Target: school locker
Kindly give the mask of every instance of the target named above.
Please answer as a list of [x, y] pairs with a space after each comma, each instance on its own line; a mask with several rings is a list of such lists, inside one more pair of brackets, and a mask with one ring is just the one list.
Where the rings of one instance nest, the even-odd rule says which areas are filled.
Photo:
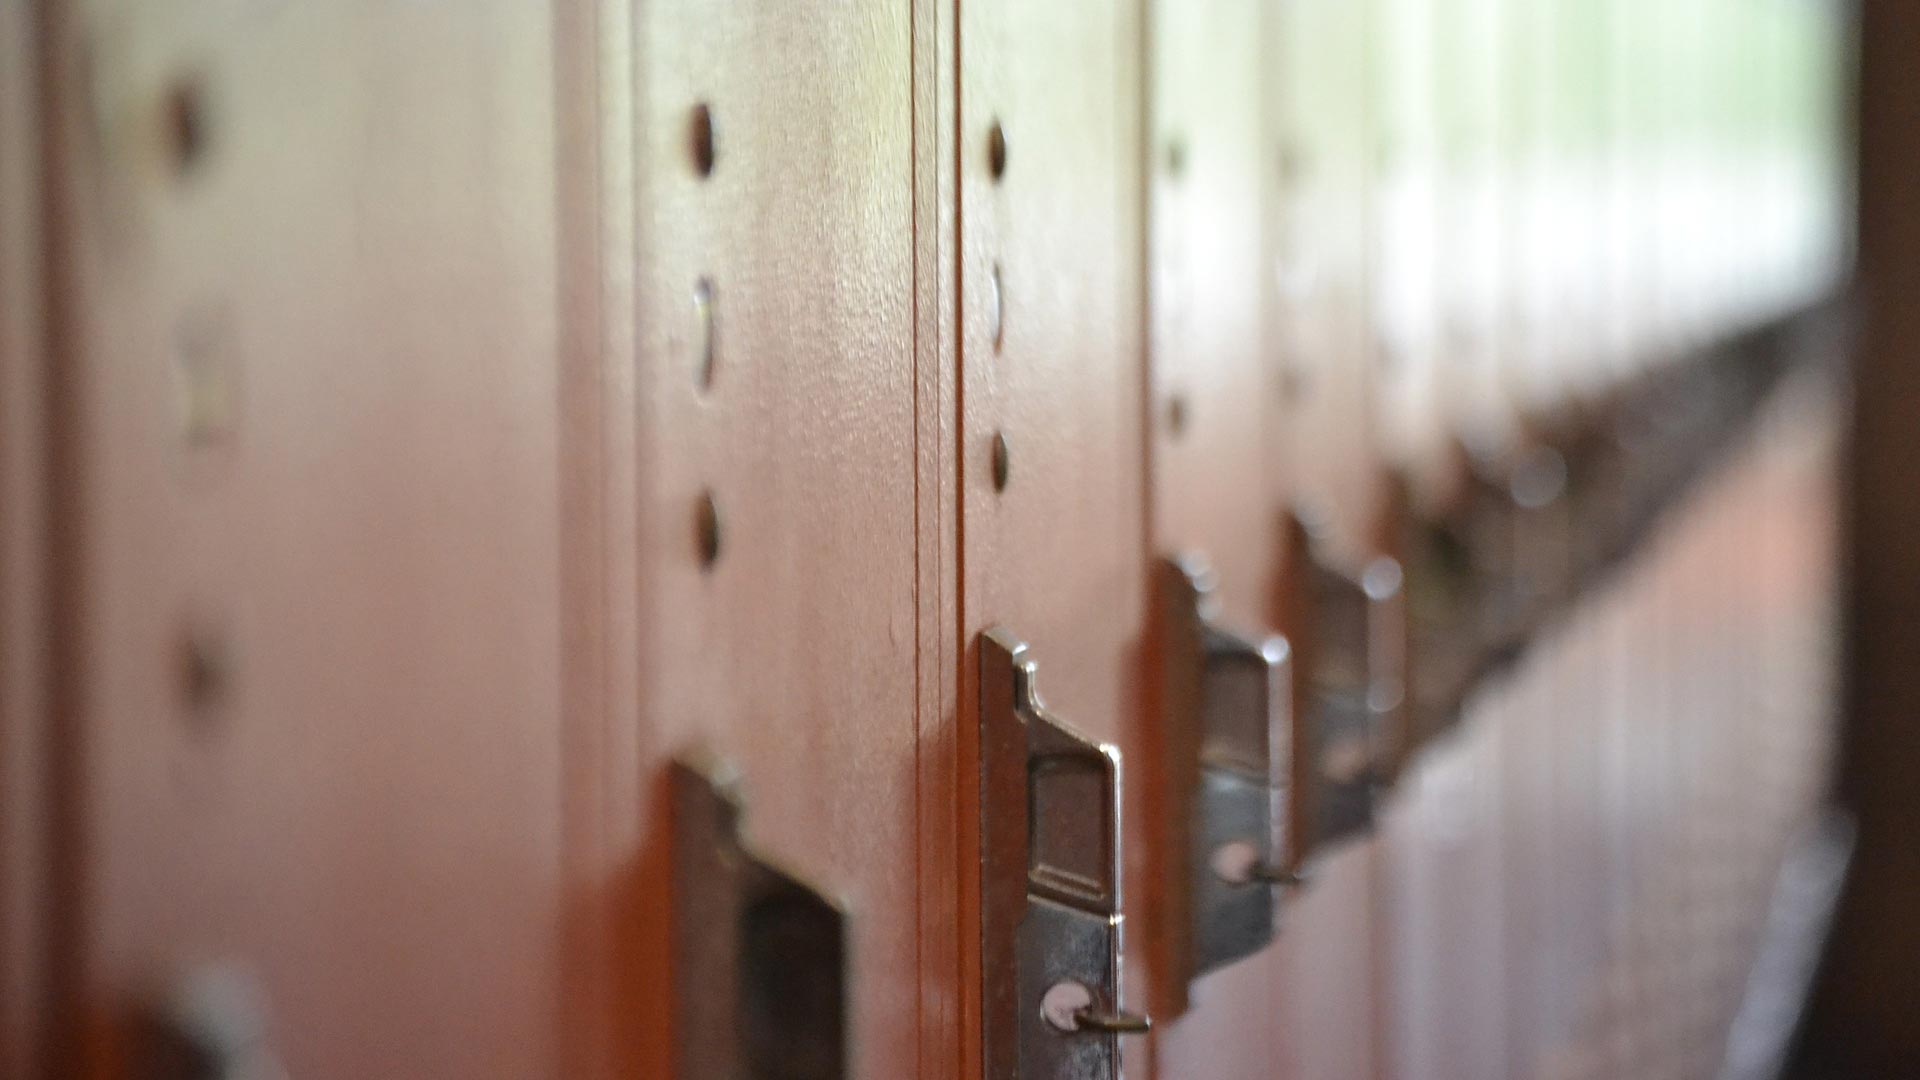
[[43, 651], [31, 644], [41, 639], [45, 579], [34, 559], [46, 523], [41, 513], [46, 491], [41, 435], [46, 420], [40, 409], [46, 320], [42, 307], [40, 183], [34, 164], [39, 130], [36, 87], [37, 57], [30, 13], [23, 4], [0, 9], [0, 505], [8, 508], [0, 514], [0, 973], [0, 1071], [20, 1076], [32, 1068], [46, 1007], [39, 990], [45, 966], [44, 926], [48, 915], [44, 892], [47, 852], [38, 805], [48, 779], [34, 728], [45, 701]]
[[544, 4], [219, 7], [101, 3], [50, 6], [36, 29], [45, 131], [47, 341], [48, 562], [47, 691], [50, 845], [43, 974], [53, 1075], [120, 1075], [173, 1060], [310, 1075], [539, 1075], [561, 1053], [562, 921], [566, 913], [560, 655], [553, 9]]
[[[1287, 644], [1276, 635], [1288, 492], [1282, 443], [1286, 382], [1267, 318], [1277, 302], [1269, 236], [1281, 148], [1267, 111], [1269, 8], [1243, 1], [1193, 5], [1160, 2], [1149, 5], [1143, 174], [1148, 221], [1145, 251], [1148, 491], [1147, 543], [1157, 562], [1149, 618], [1158, 662], [1149, 740], [1154, 755], [1139, 772], [1149, 785], [1157, 887], [1141, 898], [1140, 915], [1154, 958], [1155, 1060], [1159, 1076], [1267, 1077], [1286, 1056], [1280, 1025], [1289, 989], [1276, 962], [1276, 938], [1299, 932], [1282, 910], [1296, 890], [1286, 880], [1292, 740]], [[1230, 849], [1262, 864], [1263, 874], [1225, 880], [1213, 863]]]
[[[1036, 1068], [1084, 1070], [1057, 1075], [1106, 1075], [1121, 1062], [1127, 1077], [1152, 1075], [1145, 1038], [1101, 1028], [1136, 1025], [1147, 1012], [1148, 956], [1129, 916], [1098, 930], [1097, 921], [1127, 912], [1154, 882], [1141, 771], [1145, 748], [1140, 712], [1148, 574], [1145, 526], [1140, 305], [1141, 204], [1137, 186], [1140, 24], [1134, 10], [1100, 5], [1042, 6], [989, 0], [960, 6], [955, 35], [958, 88], [955, 133], [957, 422], [955, 426], [960, 638], [954, 649], [963, 944], [960, 1075], [1045, 1075]], [[1028, 852], [1003, 850], [1018, 839], [996, 825], [1025, 780], [1000, 776], [994, 741], [1008, 730], [1005, 685], [1013, 662], [1034, 665], [1033, 686], [1051, 714], [1088, 742], [1112, 746], [1119, 763], [1105, 782], [1073, 783], [1055, 803], [1038, 772], [1031, 791], [1033, 872], [1021, 875]], [[1060, 934], [1014, 936], [1014, 921], [1064, 915], [1060, 905], [1035, 893], [1058, 828], [1094, 847], [1086, 862], [1065, 867], [1083, 885], [1070, 919], [1095, 939], [1074, 966], [1050, 966]], [[1076, 983], [1089, 995], [1080, 1016], [1099, 1014], [1119, 1023], [1103, 1025], [1035, 1012], [1035, 997]]]
[[[608, 320], [631, 335], [631, 355], [612, 349], [602, 367], [598, 497], [614, 525], [604, 540], [608, 722], [598, 742], [602, 933], [619, 947], [602, 962], [610, 1075], [757, 1075], [775, 1065], [809, 1076], [908, 1075], [920, 1067], [921, 894], [924, 859], [915, 812], [923, 706], [922, 605], [939, 595], [921, 588], [920, 481], [935, 440], [916, 415], [911, 24], [907, 9], [852, 2], [763, 11], [649, 4], [634, 9], [631, 109], [609, 110], [607, 142], [631, 161], [603, 197], [629, 229], [602, 255]], [[704, 782], [669, 765], [701, 759], [732, 776], [740, 844], [786, 879], [775, 892], [703, 872], [703, 819], [679, 800]]]
[[[1639, 398], [1708, 344], [1795, 309], [1845, 272], [1831, 123], [1839, 29], [1809, 13], [1508, 0], [1066, 3], [589, 4], [150, 7], [100, 0], [0, 10], [0, 646], [0, 912], [0, 1072], [102, 1075], [207, 1064], [301, 1075], [1140, 1077], [1583, 1076], [1712, 1071], [1785, 838], [1819, 794], [1832, 412], [1813, 380], [1730, 443]], [[1615, 570], [1572, 584], [1630, 533], [1615, 517], [1682, 474], [1647, 446], [1726, 455]], [[1774, 96], [1740, 97], [1718, 25]]]
[[[1274, 8], [1274, 75], [1267, 90], [1281, 159], [1273, 257], [1287, 398], [1280, 431], [1288, 497], [1296, 524], [1281, 575], [1293, 615], [1281, 621], [1290, 638], [1317, 635], [1326, 609], [1301, 600], [1324, 584], [1357, 581], [1383, 549], [1387, 476], [1376, 446], [1373, 394], [1382, 352], [1370, 306], [1374, 279], [1370, 209], [1379, 163], [1375, 126], [1373, 13], [1364, 5], [1308, 2]], [[1367, 792], [1378, 761], [1349, 771], [1348, 790], [1359, 797], [1364, 828], [1344, 830], [1312, 860], [1309, 883], [1290, 898], [1274, 960], [1282, 968], [1280, 1039], [1284, 1076], [1333, 1077], [1370, 1074], [1381, 1050], [1378, 849], [1371, 840]], [[1295, 724], [1311, 700], [1297, 682]], [[1293, 813], [1309, 813], [1309, 804], [1295, 800]], [[1296, 730], [1295, 750], [1310, 748]]]

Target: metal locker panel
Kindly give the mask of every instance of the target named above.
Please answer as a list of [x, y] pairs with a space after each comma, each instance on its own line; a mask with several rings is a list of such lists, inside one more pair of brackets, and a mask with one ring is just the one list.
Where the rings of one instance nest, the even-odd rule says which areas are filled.
[[[1384, 1067], [1391, 1076], [1502, 1076], [1505, 1041], [1502, 783], [1501, 719], [1516, 705], [1497, 690], [1468, 703], [1473, 715], [1448, 737], [1427, 747], [1400, 780], [1381, 819], [1379, 875]], [[1502, 99], [1512, 72], [1502, 16], [1512, 7], [1489, 0], [1436, 0], [1427, 38], [1432, 161], [1431, 338], [1424, 406], [1438, 438], [1409, 463], [1410, 509], [1417, 514], [1462, 481], [1459, 446], [1480, 452], [1497, 450], [1512, 434], [1501, 348], [1511, 305], [1503, 289], [1512, 241], [1501, 199], [1510, 182], [1505, 130], [1520, 98]], [[1392, 394], [1403, 375], [1396, 364], [1375, 385]], [[1388, 159], [1394, 173], [1414, 167], [1393, 152]], [[1381, 431], [1382, 443], [1391, 449], [1396, 432]], [[1390, 19], [1399, 5], [1386, 5], [1381, 14]]]
[[[1570, 784], [1554, 770], [1556, 701], [1564, 691], [1557, 668], [1528, 679], [1499, 683], [1490, 695], [1500, 703], [1480, 720], [1497, 727], [1499, 743], [1500, 901], [1503, 961], [1505, 1066], [1508, 1076], [1527, 1076], [1536, 1073], [1537, 1043], [1557, 1028], [1555, 982], [1566, 941], [1553, 933], [1553, 889], [1562, 852], [1555, 813]], [[1543, 63], [1536, 27], [1549, 11], [1549, 4], [1493, 0], [1487, 54], [1495, 96], [1491, 148], [1495, 198], [1500, 203], [1495, 249], [1488, 257], [1496, 268], [1488, 329], [1494, 384], [1489, 391], [1498, 418], [1538, 415], [1529, 405], [1555, 401], [1556, 390], [1541, 386], [1538, 371], [1549, 352], [1550, 332], [1535, 334], [1526, 317], [1541, 284], [1527, 241], [1551, 226], [1534, 215], [1535, 162], [1545, 135], [1542, 112], [1550, 106], [1557, 89]], [[1537, 548], [1554, 543], [1550, 531], [1514, 529], [1510, 539], [1516, 565], [1552, 565], [1558, 553]]]
[[[957, 15], [958, 104], [956, 121], [958, 425], [954, 457], [959, 483], [959, 792], [962, 896], [977, 895], [979, 795], [976, 780], [979, 634], [998, 625], [1026, 641], [1050, 710], [1088, 736], [1116, 744], [1121, 754], [1121, 911], [1130, 913], [1156, 871], [1143, 829], [1147, 809], [1136, 777], [1146, 749], [1141, 724], [1148, 570], [1144, 477], [1139, 158], [1139, 25], [1129, 7], [1090, 3], [1032, 4], [1014, 0], [969, 0]], [[962, 964], [963, 1077], [980, 1070], [978, 957]], [[1144, 1004], [1146, 957], [1132, 923], [1123, 923], [1122, 1005], [1136, 1011]], [[1151, 1076], [1145, 1039], [1122, 1037], [1120, 1050], [1126, 1077]], [[962, 920], [963, 940], [978, 941], [971, 911]]]
[[1374, 70], [1380, 130], [1380, 172], [1376, 194], [1371, 307], [1379, 334], [1379, 376], [1376, 384], [1377, 434], [1382, 455], [1422, 494], [1441, 480], [1450, 439], [1442, 392], [1442, 287], [1452, 259], [1441, 246], [1445, 166], [1439, 101], [1440, 25], [1452, 10], [1447, 0], [1374, 0], [1374, 23], [1378, 29]]
[[[1314, 0], [1277, 6], [1273, 26], [1278, 72], [1269, 93], [1281, 150], [1282, 186], [1275, 210], [1275, 264], [1280, 280], [1289, 397], [1282, 427], [1289, 494], [1339, 566], [1354, 572], [1371, 556], [1384, 497], [1375, 431], [1374, 382], [1378, 346], [1372, 308], [1373, 198], [1378, 162], [1372, 14], [1366, 5]], [[1346, 843], [1315, 862], [1309, 884], [1289, 900], [1273, 961], [1281, 973], [1278, 996], [1283, 1075], [1307, 1078], [1370, 1075], [1376, 1066], [1379, 1037], [1376, 905], [1379, 900], [1375, 845], [1362, 840]], [[1288, 565], [1281, 568], [1283, 587], [1308, 567]]]
[[[1453, 0], [1380, 0], [1374, 5], [1378, 55], [1374, 72], [1382, 143], [1371, 303], [1380, 331], [1381, 364], [1373, 387], [1380, 455], [1405, 475], [1404, 509], [1411, 513], [1458, 480], [1451, 474], [1457, 389], [1447, 305], [1457, 262], [1449, 211], [1453, 176], [1451, 97], [1457, 93], [1457, 54], [1448, 51], [1459, 4]], [[1465, 730], [1450, 742], [1428, 747], [1402, 771], [1379, 824], [1379, 1074], [1398, 1077], [1478, 1075], [1470, 1037], [1485, 1030], [1486, 1013], [1461, 1013], [1481, 990], [1460, 963], [1474, 946], [1458, 944], [1477, 897], [1475, 883], [1490, 872], [1484, 824], [1485, 766], [1463, 750], [1478, 734]]]
[[1505, 93], [1501, 49], [1501, 0], [1453, 0], [1451, 17], [1441, 20], [1438, 34], [1443, 172], [1441, 187], [1441, 306], [1444, 348], [1439, 362], [1445, 373], [1439, 393], [1445, 402], [1449, 428], [1476, 450], [1489, 445], [1497, 450], [1511, 435], [1500, 361], [1500, 319], [1504, 298], [1507, 236], [1503, 228]]
[[1502, 834], [1499, 820], [1501, 747], [1496, 723], [1505, 702], [1483, 698], [1476, 704], [1476, 715], [1444, 740], [1430, 746], [1403, 776], [1380, 826], [1385, 917], [1382, 968], [1392, 974], [1391, 995], [1383, 999], [1386, 1072], [1394, 1076], [1501, 1076], [1506, 1032], [1502, 974], [1504, 953], [1501, 931]]
[[1553, 279], [1553, 292], [1545, 301], [1554, 323], [1547, 334], [1551, 355], [1543, 381], [1564, 393], [1561, 400], [1544, 403], [1549, 407], [1603, 393], [1611, 375], [1599, 352], [1605, 329], [1605, 264], [1603, 259], [1608, 199], [1607, 48], [1608, 6], [1588, 0], [1558, 0], [1548, 23], [1550, 67], [1543, 75], [1559, 82], [1557, 107], [1550, 111], [1545, 152], [1548, 209], [1558, 223], [1558, 250], [1543, 253]]
[[[696, 1075], [694, 1061], [677, 1057], [669, 928], [656, 912], [698, 912], [706, 902], [691, 882], [671, 879], [665, 858], [689, 834], [665, 804], [668, 760], [707, 753], [737, 769], [742, 844], [845, 909], [847, 1076], [911, 1076], [920, 1068], [920, 845], [916, 812], [923, 599], [917, 485], [932, 438], [917, 429], [911, 12], [906, 6], [847, 0], [805, 5], [652, 4], [637, 8], [633, 27], [631, 291], [611, 320], [632, 323], [633, 383], [613, 386], [611, 408], [632, 410], [631, 427], [610, 439], [608, 489], [613, 502], [631, 466], [635, 557], [629, 594], [614, 585], [610, 604], [632, 605], [635, 713], [610, 734], [610, 746], [635, 745], [638, 790], [614, 791], [604, 813], [611, 830], [639, 829], [609, 850], [614, 931], [630, 942], [612, 978], [616, 1049], [609, 1074]], [[700, 987], [700, 972], [678, 972], [683, 994]], [[617, 250], [608, 277], [621, 280]]]
[[1561, 55], [1558, 25], [1566, 4], [1560, 0], [1543, 0], [1506, 8], [1505, 61], [1511, 82], [1507, 105], [1512, 133], [1508, 157], [1512, 188], [1507, 226], [1511, 270], [1504, 322], [1511, 345], [1511, 391], [1516, 407], [1529, 416], [1543, 413], [1567, 400], [1570, 391], [1559, 354], [1576, 341], [1565, 334], [1569, 284], [1565, 260], [1578, 252], [1573, 225], [1584, 216], [1563, 153], [1572, 136], [1566, 115], [1573, 92], [1586, 89], [1571, 82], [1580, 67], [1576, 57]]
[[52, 716], [76, 741], [59, 804], [73, 821], [62, 861], [62, 963], [72, 965], [63, 1070], [111, 1075], [152, 1066], [162, 1040], [197, 1042], [223, 1069], [283, 1066], [296, 1075], [557, 1075], [562, 853], [558, 612], [553, 13], [548, 4], [261, 6], [240, 17], [221, 7], [98, 2], [54, 7], [50, 47], [56, 132], [63, 372], [51, 416], [65, 427], [58, 527], [69, 545]]
[[1289, 331], [1284, 343], [1291, 409], [1286, 431], [1293, 494], [1314, 521], [1327, 527], [1344, 555], [1359, 557], [1384, 494], [1379, 488], [1371, 390], [1378, 351], [1371, 306], [1372, 202], [1378, 157], [1371, 15], [1366, 5], [1317, 0], [1279, 5], [1275, 19], [1279, 75], [1272, 90], [1283, 183], [1277, 214], [1275, 268], [1281, 280], [1282, 308]]
[[27, 4], [0, 7], [0, 508], [0, 640], [0, 974], [0, 1074], [31, 1077], [38, 1070], [45, 1014], [46, 932], [52, 907], [46, 895], [48, 821], [43, 793], [49, 770], [42, 748], [46, 655], [41, 647], [49, 546], [45, 534], [48, 491], [42, 408], [47, 367], [42, 233], [44, 214], [39, 168], [38, 35]]
[[[1160, 556], [1184, 555], [1201, 560], [1216, 580], [1219, 617], [1238, 634], [1263, 635], [1275, 621], [1285, 477], [1275, 475], [1284, 385], [1264, 320], [1277, 298], [1264, 225], [1278, 179], [1279, 148], [1265, 116], [1266, 6], [1239, 0], [1192, 4], [1163, 0], [1148, 5], [1146, 86], [1149, 142], [1144, 157], [1149, 232], [1146, 245], [1150, 546]], [[1191, 982], [1170, 949], [1155, 951], [1155, 1008], [1170, 1013], [1174, 1000], [1191, 996], [1186, 1015], [1164, 1017], [1155, 1035], [1155, 1060], [1160, 1075], [1256, 1078], [1278, 1075], [1284, 1055], [1275, 1023], [1277, 966], [1270, 946]], [[1184, 910], [1166, 902], [1190, 880], [1169, 859], [1159, 891], [1141, 898], [1142, 931], [1152, 947], [1167, 945]], [[1178, 778], [1162, 773], [1163, 759], [1134, 768], [1157, 809], [1149, 828], [1190, 830], [1191, 822], [1171, 819], [1162, 802]], [[1282, 907], [1288, 890], [1255, 885]], [[1283, 747], [1289, 735], [1282, 725], [1271, 737]], [[1292, 934], [1283, 912], [1276, 932]], [[1160, 851], [1185, 849], [1159, 840]]]

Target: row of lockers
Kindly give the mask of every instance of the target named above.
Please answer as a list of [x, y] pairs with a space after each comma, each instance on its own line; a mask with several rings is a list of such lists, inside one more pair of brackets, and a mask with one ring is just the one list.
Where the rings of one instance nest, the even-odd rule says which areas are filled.
[[[0, 10], [0, 374], [4, 587], [1, 1072], [121, 1076], [168, 1054], [299, 1076], [1011, 1076], [1145, 1077], [1699, 1075], [1734, 992], [1760, 885], [1819, 769], [1826, 500], [1817, 394], [1778, 415], [1601, 612], [1583, 609], [1506, 690], [1479, 690], [1458, 733], [1347, 773], [1368, 825], [1305, 858], [1299, 786], [1242, 800], [1274, 837], [1226, 872], [1251, 933], [1222, 945], [1194, 915], [1191, 759], [1168, 718], [1191, 703], [1172, 642], [1216, 632], [1164, 606], [1183, 579], [1273, 681], [1324, 626], [1301, 618], [1309, 546], [1364, 598], [1370, 569], [1460, 496], [1538, 462], [1539, 417], [1607, 408], [1632, 375], [1793, 312], [1834, 287], [1847, 261], [1839, 117], [1846, 25], [1821, 4], [1479, 0], [812, 3], [150, 4], [99, 0]], [[1061, 999], [989, 944], [1023, 902], [1119, 939], [1118, 984]], [[1069, 799], [1117, 786], [1114, 835], [982, 781], [1007, 731], [1052, 732]], [[776, 899], [771, 972], [732, 952], [745, 893]], [[1271, 775], [1288, 777], [1303, 693], [1274, 680]], [[1575, 562], [1576, 539], [1529, 531], [1528, 565]], [[1053, 877], [995, 845], [1027, 826]], [[1713, 776], [1745, 756], [1769, 778], [1731, 791]], [[1655, 961], [1690, 944], [1719, 967], [1672, 972]], [[737, 779], [742, 832], [703, 778]], [[1061, 1034], [1142, 1014], [1151, 1033]], [[722, 978], [771, 995], [701, 1005]], [[1686, 876], [1703, 850], [1726, 858], [1711, 882]], [[1762, 690], [1777, 714], [1734, 723]]]

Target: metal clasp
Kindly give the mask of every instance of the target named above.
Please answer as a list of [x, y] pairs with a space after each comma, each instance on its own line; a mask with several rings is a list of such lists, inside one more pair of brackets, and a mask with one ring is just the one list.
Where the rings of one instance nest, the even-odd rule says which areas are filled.
[[673, 821], [673, 954], [676, 991], [676, 1075], [687, 1080], [843, 1080], [847, 1074], [846, 951], [845, 913], [836, 902], [744, 847], [738, 830], [742, 811], [734, 772], [716, 759], [701, 755], [675, 762], [670, 772]]
[[1165, 665], [1161, 723], [1169, 819], [1163, 832], [1168, 866], [1180, 869], [1189, 885], [1184, 895], [1176, 888], [1163, 898], [1173, 980], [1168, 1004], [1176, 1014], [1186, 1011], [1188, 981], [1258, 951], [1273, 939], [1276, 918], [1272, 886], [1297, 882], [1278, 854], [1276, 828], [1277, 746], [1285, 746], [1287, 641], [1278, 635], [1245, 636], [1219, 624], [1215, 575], [1201, 557], [1188, 555], [1162, 560], [1158, 593]]
[[134, 1074], [152, 1080], [285, 1080], [288, 1074], [272, 1045], [265, 988], [248, 972], [230, 964], [199, 966], [181, 975], [152, 1009], [139, 1016], [139, 1050]]
[[1389, 782], [1402, 735], [1405, 696], [1403, 578], [1400, 562], [1388, 556], [1375, 557], [1353, 574], [1329, 561], [1312, 529], [1296, 515], [1290, 518], [1286, 633], [1294, 651], [1293, 738], [1289, 807], [1292, 867], [1297, 870], [1316, 851], [1372, 829], [1376, 789]]
[[1552, 608], [1572, 588], [1574, 569], [1569, 549], [1573, 529], [1567, 500], [1568, 462], [1558, 450], [1541, 441], [1520, 447], [1500, 466], [1475, 461], [1464, 448], [1456, 449], [1462, 481], [1445, 506], [1425, 515], [1415, 514], [1405, 478], [1398, 479], [1394, 499], [1400, 558], [1405, 569], [1410, 737], [1423, 744], [1448, 730], [1457, 720], [1473, 687], [1515, 658]]
[[980, 770], [982, 1002], [984, 1075], [999, 1080], [1111, 1080], [1119, 1075], [1118, 1035], [1147, 1030], [1148, 1020], [1119, 1009], [1118, 753], [1113, 748], [1085, 738], [1048, 714], [1034, 687], [1035, 667], [1023, 642], [998, 627], [980, 639]]

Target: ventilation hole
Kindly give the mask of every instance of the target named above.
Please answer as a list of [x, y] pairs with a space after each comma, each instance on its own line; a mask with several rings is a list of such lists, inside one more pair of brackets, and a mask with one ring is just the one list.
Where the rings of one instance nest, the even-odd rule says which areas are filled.
[[712, 175], [716, 161], [716, 147], [711, 108], [705, 103], [699, 103], [693, 108], [690, 120], [690, 149], [696, 172], [703, 178]]
[[175, 177], [184, 177], [192, 173], [205, 158], [209, 135], [204, 86], [199, 76], [188, 76], [176, 82], [167, 93], [164, 104], [164, 126], [168, 160]]
[[187, 721], [197, 733], [207, 734], [212, 731], [229, 696], [231, 681], [231, 663], [222, 637], [207, 626], [189, 626], [182, 634], [176, 647], [178, 690]]
[[696, 507], [696, 541], [703, 569], [711, 569], [716, 563], [721, 551], [721, 526], [714, 494], [709, 490], [702, 492]]
[[696, 343], [695, 362], [696, 385], [703, 391], [710, 390], [714, 382], [716, 364], [715, 301], [714, 287], [710, 278], [702, 277], [696, 282], [693, 293]]

